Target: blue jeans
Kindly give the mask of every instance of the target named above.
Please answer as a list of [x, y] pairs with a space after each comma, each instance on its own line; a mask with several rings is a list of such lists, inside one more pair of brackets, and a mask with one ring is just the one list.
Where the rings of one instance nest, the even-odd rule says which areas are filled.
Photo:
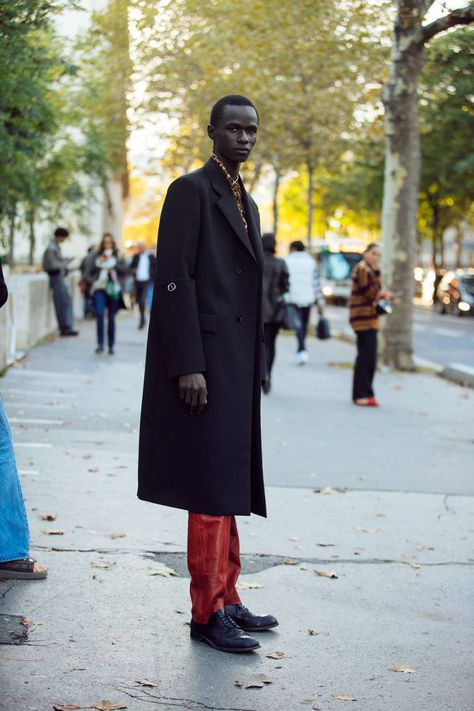
[[104, 332], [105, 312], [107, 309], [108, 315], [108, 327], [107, 331], [109, 348], [114, 347], [115, 337], [115, 317], [118, 302], [110, 297], [104, 290], [98, 290], [94, 292], [94, 304], [96, 312], [97, 326], [97, 340], [99, 348], [104, 346]]
[[0, 398], [0, 562], [22, 559], [28, 557], [29, 549], [29, 529], [23, 497], [17, 470], [11, 432], [2, 400]]

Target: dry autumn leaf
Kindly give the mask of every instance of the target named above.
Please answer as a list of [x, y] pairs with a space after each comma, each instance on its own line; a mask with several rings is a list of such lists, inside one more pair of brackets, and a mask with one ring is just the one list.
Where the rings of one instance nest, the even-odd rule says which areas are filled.
[[160, 567], [162, 568], [156, 569], [150, 573], [148, 574], [151, 576], [158, 576], [167, 577], [178, 576], [178, 573], [173, 569], [169, 568], [165, 566]]
[[91, 561], [90, 565], [94, 568], [105, 569], [113, 567], [115, 564], [115, 562], [103, 561]]
[[401, 673], [415, 673], [416, 671], [415, 669], [405, 665], [397, 665], [390, 668], [389, 671]]
[[272, 680], [268, 678], [265, 674], [261, 673], [252, 676], [244, 685], [244, 689], [255, 688], [263, 688], [267, 684], [271, 684]]
[[255, 589], [260, 589], [264, 588], [264, 585], [260, 583], [254, 582], [243, 582], [243, 581], [238, 583], [237, 587], [240, 589], [246, 590]]
[[336, 543], [332, 542], [318, 542], [317, 545], [321, 547], [332, 547], [336, 546]]
[[266, 657], [272, 659], [280, 659], [284, 657], [285, 657], [285, 653], [278, 651], [274, 651], [276, 652], [273, 652], [266, 654]]
[[285, 564], [283, 565], [288, 565], [292, 566], [293, 565], [297, 565], [299, 561], [296, 559], [289, 558], [285, 558], [283, 562]]
[[136, 684], [142, 687], [157, 687], [159, 684], [159, 682], [155, 682], [146, 680], [136, 680]]
[[23, 618], [21, 621], [21, 624], [26, 627], [28, 628], [33, 626], [37, 624], [35, 621]]
[[316, 636], [320, 634], [317, 630], [312, 629], [308, 629], [308, 634], [311, 636]]
[[109, 534], [105, 534], [108, 535], [106, 536], [113, 540], [125, 537], [126, 535], [125, 533], [119, 532], [113, 532]]
[[333, 694], [333, 698], [337, 700], [344, 701], [357, 701], [357, 699], [351, 695], [335, 694]]
[[96, 709], [99, 711], [116, 711], [120, 709], [127, 709], [127, 706], [124, 704], [105, 700], [95, 703], [91, 708]]
[[335, 571], [320, 569], [315, 569], [314, 571], [316, 575], [323, 577], [329, 577], [327, 578], [337, 579], [338, 577], [337, 573]]
[[57, 704], [53, 705], [53, 710], [56, 711], [75, 711], [82, 708], [80, 705], [72, 703], [73, 704]]
[[332, 493], [332, 488], [328, 486], [324, 487], [319, 487], [314, 489], [314, 493], [317, 493], [323, 495], [328, 495]]
[[64, 530], [58, 529], [42, 529], [41, 533], [48, 535], [64, 535]]
[[40, 517], [41, 520], [46, 521], [55, 521], [57, 517], [56, 515], [52, 514], [42, 514]]

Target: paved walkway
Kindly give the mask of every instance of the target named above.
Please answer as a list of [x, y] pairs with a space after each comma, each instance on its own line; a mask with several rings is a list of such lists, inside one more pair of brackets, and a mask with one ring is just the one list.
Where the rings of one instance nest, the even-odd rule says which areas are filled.
[[[293, 364], [293, 337], [281, 336], [273, 392], [263, 402], [264, 440], [269, 519], [240, 519], [244, 572], [241, 578], [242, 596], [251, 609], [274, 612], [281, 620], [279, 629], [261, 636], [261, 651], [246, 657], [221, 654], [189, 640], [189, 610], [185, 547], [186, 513], [139, 502], [135, 497], [137, 436], [145, 338], [130, 315], [120, 317], [116, 357], [95, 357], [93, 324], [83, 324], [79, 339], [53, 340], [42, 345], [0, 382], [0, 388], [12, 425], [31, 526], [33, 554], [51, 567], [47, 582], [0, 582], [1, 614], [22, 616], [32, 621], [19, 645], [0, 646], [0, 708], [6, 711], [46, 711], [67, 703], [86, 708], [106, 699], [133, 710], [174, 709], [289, 711], [302, 707], [333, 710], [347, 706], [364, 711], [472, 710], [473, 532], [472, 424], [474, 393], [430, 375], [379, 374], [376, 383], [381, 410], [355, 409], [350, 402], [352, 346], [336, 341], [310, 343], [311, 364], [299, 369]], [[317, 575], [314, 570], [333, 571], [337, 579]], [[415, 671], [395, 672], [397, 666]], [[261, 688], [245, 688], [252, 681]], [[55, 521], [41, 520], [50, 513]]]

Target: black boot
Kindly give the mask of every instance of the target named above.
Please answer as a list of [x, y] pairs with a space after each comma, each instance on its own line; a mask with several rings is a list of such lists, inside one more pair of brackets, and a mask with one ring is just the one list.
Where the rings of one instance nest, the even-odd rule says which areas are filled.
[[250, 652], [259, 648], [260, 644], [254, 639], [241, 630], [226, 613], [224, 610], [220, 609], [211, 615], [207, 624], [200, 624], [192, 620], [190, 624], [190, 633], [192, 639], [203, 642], [220, 651], [231, 652]]
[[278, 626], [279, 623], [275, 617], [271, 615], [256, 615], [252, 613], [242, 604], [235, 604], [233, 605], [225, 605], [225, 610], [228, 616], [243, 630], [249, 632], [256, 632], [268, 630]]

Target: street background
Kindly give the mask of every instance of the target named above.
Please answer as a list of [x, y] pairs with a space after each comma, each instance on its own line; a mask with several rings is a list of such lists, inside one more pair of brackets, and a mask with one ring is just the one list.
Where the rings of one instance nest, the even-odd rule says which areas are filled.
[[[130, 313], [119, 318], [117, 356], [94, 356], [94, 323], [83, 323], [79, 339], [47, 340], [7, 374], [0, 386], [11, 423], [31, 527], [33, 555], [50, 566], [46, 582], [4, 582], [0, 584], [1, 612], [20, 633], [21, 644], [2, 647], [0, 708], [10, 711], [45, 711], [66, 703], [87, 707], [106, 699], [133, 709], [206, 709], [288, 711], [299, 708], [336, 709], [346, 704], [362, 711], [471, 710], [474, 689], [472, 671], [473, 513], [472, 444], [473, 392], [427, 373], [378, 373], [375, 383], [381, 409], [354, 408], [349, 397], [354, 346], [337, 340], [309, 342], [310, 363], [301, 369], [294, 366], [294, 337], [280, 336], [272, 393], [263, 399], [263, 435], [269, 518], [239, 518], [243, 557], [242, 598], [251, 609], [275, 613], [281, 625], [273, 632], [260, 635], [262, 650], [249, 656], [227, 655], [190, 641], [185, 513], [136, 500], [137, 435], [146, 337]], [[315, 574], [315, 570], [336, 574], [336, 579]], [[55, 521], [41, 520], [51, 513]]]

